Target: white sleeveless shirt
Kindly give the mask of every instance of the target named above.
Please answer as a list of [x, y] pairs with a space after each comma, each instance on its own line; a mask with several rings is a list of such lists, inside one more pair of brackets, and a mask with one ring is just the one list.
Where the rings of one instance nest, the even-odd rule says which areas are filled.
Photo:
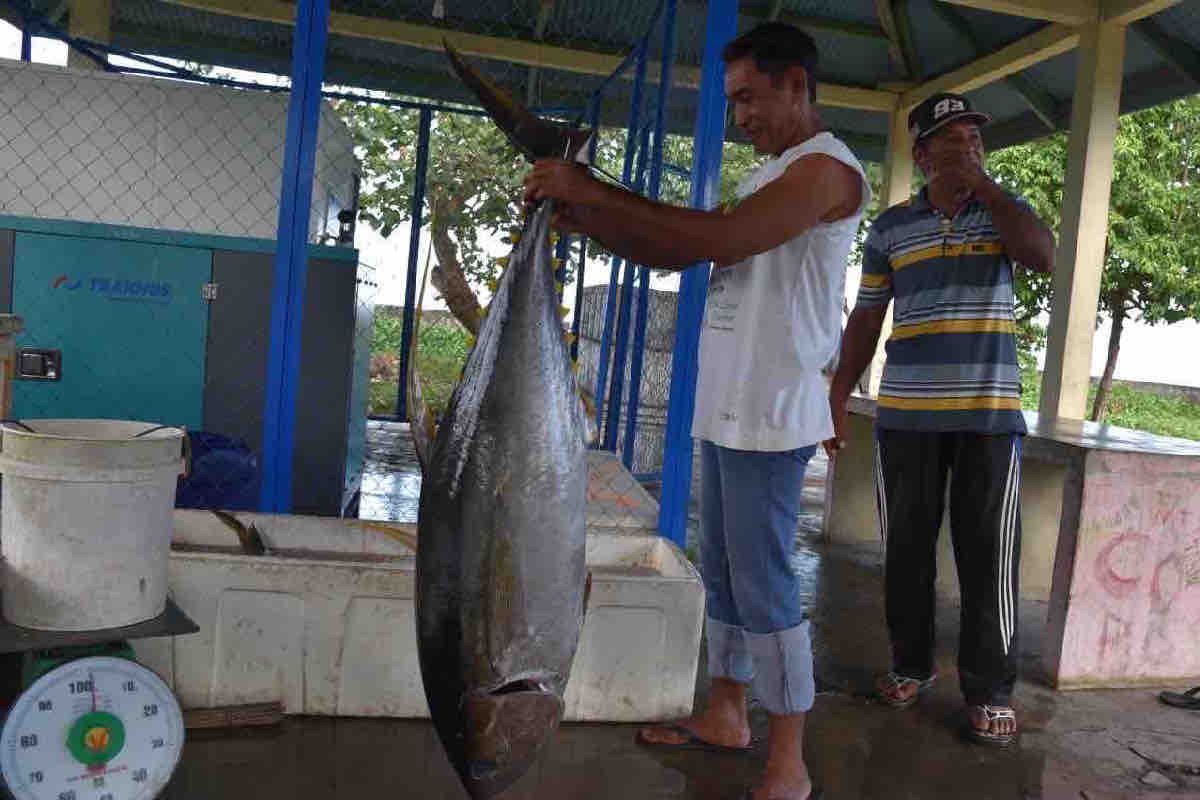
[[740, 200], [781, 176], [796, 159], [821, 153], [854, 168], [862, 180], [862, 203], [852, 215], [831, 223], [821, 223], [776, 248], [711, 272], [699, 349], [698, 377], [692, 435], [727, 448], [756, 451], [787, 451], [821, 442], [833, 435], [826, 380], [821, 372], [836, 356], [840, 345], [847, 259], [872, 192], [862, 166], [848, 147], [832, 134], [824, 131], [770, 160], [746, 178], [737, 191]]

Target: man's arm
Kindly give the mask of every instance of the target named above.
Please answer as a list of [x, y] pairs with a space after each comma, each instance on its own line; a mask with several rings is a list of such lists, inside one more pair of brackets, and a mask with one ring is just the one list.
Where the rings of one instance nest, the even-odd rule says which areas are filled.
[[712, 260], [719, 266], [735, 263], [755, 254], [770, 250], [824, 221], [832, 221], [852, 214], [861, 203], [862, 183], [856, 172], [845, 164], [822, 154], [797, 159], [783, 175], [740, 203], [731, 213], [687, 209], [650, 201], [625, 190], [596, 180], [572, 163], [554, 160], [540, 161], [526, 179], [526, 201], [533, 202], [549, 197], [567, 204], [560, 221], [600, 241], [616, 253], [634, 262], [657, 268], [682, 269], [700, 261]]
[[1049, 227], [1027, 206], [1018, 201], [989, 177], [979, 182], [975, 192], [976, 197], [990, 210], [994, 225], [1011, 259], [1016, 262], [1036, 272], [1048, 274], [1053, 271], [1055, 256], [1055, 238]]
[[855, 384], [873, 359], [877, 348], [888, 305], [884, 304], [868, 306], [857, 305], [850, 316], [845, 330], [838, 368], [831, 382], [830, 393], [830, 405], [835, 430], [834, 439], [825, 443], [825, 449], [831, 454], [844, 445], [846, 406]]

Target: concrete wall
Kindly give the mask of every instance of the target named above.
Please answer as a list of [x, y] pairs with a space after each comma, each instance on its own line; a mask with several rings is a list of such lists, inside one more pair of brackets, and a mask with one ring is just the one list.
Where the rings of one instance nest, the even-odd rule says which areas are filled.
[[1078, 688], [1193, 683], [1200, 675], [1200, 506], [1200, 458], [1124, 452], [1090, 452], [1082, 476], [1077, 528], [1065, 529], [1058, 555], [1055, 598], [1050, 615], [1050, 642], [1060, 643], [1049, 655], [1050, 674], [1059, 688]]
[[[104, 223], [212, 234], [273, 238], [276, 234], [288, 96], [0, 60], [0, 214]], [[354, 176], [358, 170], [349, 133], [328, 104], [322, 106], [309, 241], [318, 240], [332, 214], [353, 204]]]

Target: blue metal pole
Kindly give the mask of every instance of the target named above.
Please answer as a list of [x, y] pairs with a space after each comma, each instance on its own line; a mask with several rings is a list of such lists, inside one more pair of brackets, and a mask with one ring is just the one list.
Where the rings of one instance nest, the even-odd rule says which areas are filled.
[[556, 245], [554, 256], [558, 261], [559, 266], [555, 269], [555, 277], [558, 284], [558, 299], [560, 306], [564, 298], [566, 273], [566, 260], [569, 254], [570, 237], [567, 235], [560, 235]]
[[[650, 160], [649, 197], [655, 201], [659, 198], [661, 190], [664, 142], [666, 131], [666, 115], [671, 85], [671, 69], [674, 59], [677, 0], [665, 0], [663, 42], [660, 79], [654, 125], [654, 142]], [[631, 357], [630, 382], [623, 460], [627, 468], [632, 470], [644, 356], [650, 282], [650, 270], [643, 266], [638, 271], [639, 288], [635, 321], [634, 341]]]
[[[659, 523], [659, 532], [681, 546], [686, 543], [686, 528], [692, 471], [693, 444], [690, 432], [694, 410], [699, 336], [703, 318], [708, 272], [707, 264], [699, 264], [684, 272], [681, 280], [668, 409]], [[699, 208], [712, 208], [719, 198], [719, 179], [725, 123], [724, 64], [721, 58], [722, 48], [737, 34], [738, 0], [709, 0], [699, 105], [694, 135], [695, 149], [692, 177], [692, 206]]]
[[407, 401], [408, 377], [411, 366], [409, 359], [415, 319], [420, 310], [415, 308], [421, 230], [423, 222], [423, 209], [425, 198], [433, 111], [424, 107], [419, 113], [418, 137], [413, 190], [410, 207], [410, 237], [406, 281], [405, 302], [399, 363], [398, 389], [395, 416], [403, 421], [408, 416]]
[[25, 3], [22, 12], [21, 39], [20, 60], [27, 63], [32, 62], [32, 30], [33, 22], [28, 3]]
[[[616, 330], [616, 344], [612, 357], [612, 372], [605, 411], [607, 418], [604, 429], [603, 448], [615, 452], [624, 379], [624, 368], [627, 355], [629, 318], [632, 298], [633, 265], [628, 264], [622, 259], [614, 259], [610, 281], [609, 297], [615, 299], [615, 285], [619, 279], [619, 274], [624, 274], [624, 290], [620, 296]], [[632, 92], [631, 106], [622, 179], [626, 186], [630, 185], [634, 175], [635, 156], [639, 155], [639, 145], [641, 141], [641, 109], [647, 66], [647, 55], [649, 39], [648, 33], [638, 44], [635, 77]], [[608, 356], [602, 345], [602, 363], [607, 364]], [[602, 383], [597, 398], [604, 397]]]
[[292, 81], [284, 159], [273, 283], [263, 429], [263, 480], [259, 506], [264, 510], [285, 513], [291, 509], [296, 407], [299, 385], [301, 336], [306, 284], [308, 235], [329, 14], [329, 0], [299, 0], [293, 46]]
[[[617, 330], [617, 341], [613, 361], [614, 366], [609, 394], [608, 421], [606, 431], [606, 449], [616, 452], [620, 428], [621, 401], [624, 395], [625, 368], [632, 356], [629, 345], [635, 281], [639, 268], [627, 261], [624, 266], [624, 271]], [[649, 123], [639, 131], [636, 175], [632, 188], [639, 195], [644, 191], [649, 143]], [[623, 450], [623, 462], [628, 470], [631, 466], [632, 450], [627, 457]], [[637, 397], [631, 395], [630, 401], [636, 405]]]
[[[571, 345], [571, 357], [574, 362], [578, 359], [579, 341], [581, 330], [582, 312], [584, 300], [584, 282], [586, 271], [588, 240], [586, 236], [581, 238], [579, 261], [576, 278], [576, 294], [574, 315], [572, 325], [573, 341]], [[598, 140], [600, 135], [599, 124], [600, 98], [598, 94], [593, 96], [589, 117], [589, 125], [594, 133], [589, 143], [588, 158], [589, 163], [594, 163], [598, 146]]]
[[[614, 312], [617, 304], [617, 289], [624, 259], [614, 258], [612, 262], [607, 300], [605, 308], [606, 318], [600, 346], [596, 394], [597, 416], [597, 428], [603, 430], [606, 398], [605, 389], [608, 380], [610, 347], [612, 342]], [[647, 36], [640, 41], [636, 54], [636, 70], [632, 88], [630, 113], [622, 175], [623, 184], [629, 186], [632, 178], [638, 139], [640, 114], [646, 71]], [[607, 398], [608, 406], [615, 404], [619, 411], [621, 398], [610, 394]], [[606, 431], [603, 445], [604, 449], [615, 451], [615, 432], [612, 443], [608, 444], [608, 436]], [[614, 368], [617, 360], [623, 358], [623, 352], [613, 356]], [[625, 320], [618, 320], [618, 330], [629, 323]], [[622, 301], [622, 309], [627, 305]]]

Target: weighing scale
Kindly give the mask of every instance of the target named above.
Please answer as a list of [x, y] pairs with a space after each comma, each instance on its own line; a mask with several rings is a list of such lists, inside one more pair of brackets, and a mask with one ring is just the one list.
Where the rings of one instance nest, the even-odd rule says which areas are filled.
[[0, 618], [0, 653], [11, 680], [18, 669], [20, 691], [11, 703], [0, 731], [0, 776], [10, 796], [18, 800], [153, 800], [164, 789], [180, 759], [185, 734], [182, 711], [172, 692], [157, 674], [136, 662], [130, 640], [196, 633], [199, 627], [168, 598], [165, 612], [153, 620], [122, 628], [76, 632], [44, 631], [18, 627]]

